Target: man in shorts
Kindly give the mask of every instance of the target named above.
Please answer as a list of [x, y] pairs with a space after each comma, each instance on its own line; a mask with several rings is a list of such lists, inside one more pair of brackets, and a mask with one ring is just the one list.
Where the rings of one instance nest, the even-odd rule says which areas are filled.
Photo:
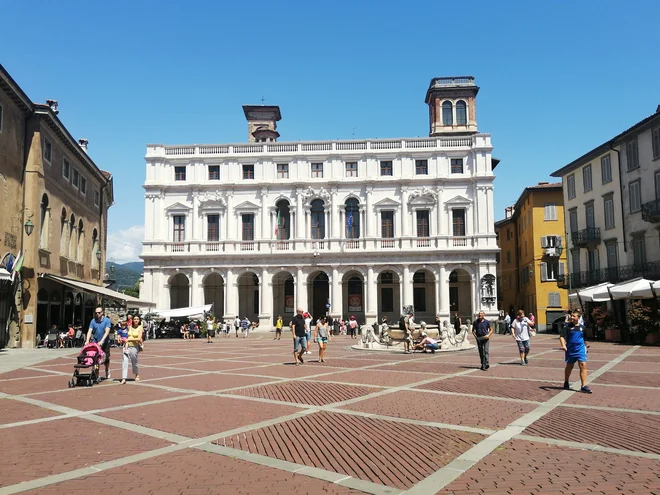
[[[305, 364], [302, 355], [307, 351], [307, 342], [305, 318], [303, 316], [303, 310], [298, 307], [297, 313], [293, 318], [290, 324], [293, 339], [294, 349], [293, 353], [296, 365]], [[299, 346], [301, 350], [298, 351]]]
[[86, 338], [85, 345], [91, 342], [97, 343], [101, 348], [105, 355], [105, 368], [106, 380], [111, 379], [111, 374], [109, 370], [110, 366], [110, 343], [109, 336], [111, 325], [109, 318], [104, 316], [102, 307], [97, 307], [95, 310], [95, 318], [91, 320]]
[[309, 343], [311, 339], [312, 334], [311, 333], [312, 320], [313, 320], [312, 316], [308, 312], [304, 312], [303, 317], [304, 317], [306, 333], [306, 339], [307, 349], [305, 353], [306, 354], [311, 354], [310, 345]]
[[575, 363], [577, 361], [579, 366], [581, 383], [581, 392], [591, 394], [591, 390], [587, 385], [587, 350], [584, 338], [584, 327], [580, 322], [580, 313], [576, 311], [571, 314], [571, 321], [564, 326], [560, 333], [560, 344], [565, 353], [565, 360], [566, 364], [565, 371], [565, 378], [563, 386], [564, 390], [570, 390], [569, 379]]

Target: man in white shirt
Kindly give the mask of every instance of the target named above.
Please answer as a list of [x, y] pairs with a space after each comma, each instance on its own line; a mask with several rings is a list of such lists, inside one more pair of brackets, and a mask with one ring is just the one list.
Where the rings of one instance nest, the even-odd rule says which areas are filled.
[[513, 337], [517, 344], [521, 361], [520, 364], [524, 366], [528, 364], [528, 356], [530, 349], [530, 329], [534, 327], [534, 324], [526, 317], [523, 310], [518, 310], [516, 318], [511, 325], [511, 332]]

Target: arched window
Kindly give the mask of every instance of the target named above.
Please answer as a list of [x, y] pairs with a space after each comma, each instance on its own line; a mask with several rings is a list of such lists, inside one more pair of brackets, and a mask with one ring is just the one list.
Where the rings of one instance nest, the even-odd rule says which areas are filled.
[[467, 125], [467, 110], [465, 101], [460, 100], [456, 104], [456, 121], [457, 125]]
[[68, 245], [69, 227], [66, 209], [64, 207], [61, 212], [61, 225], [60, 248], [60, 256], [67, 257], [68, 255]]
[[453, 125], [453, 111], [452, 104], [449, 100], [442, 103], [442, 122], [444, 126], [449, 126]]
[[92, 234], [92, 243], [91, 264], [93, 269], [98, 269], [99, 265], [99, 261], [96, 257], [96, 253], [99, 249], [99, 245], [98, 232], [95, 227]]
[[276, 202], [276, 215], [275, 236], [277, 240], [286, 240], [290, 239], [290, 205], [288, 201], [283, 199]]
[[311, 202], [311, 234], [312, 239], [325, 239], [325, 220], [324, 201], [320, 199], [316, 199]]
[[49, 201], [48, 197], [45, 193], [42, 197], [40, 208], [40, 243], [39, 245], [40, 249], [48, 250], [48, 243], [50, 235], [49, 231], [50, 225], [50, 214]]
[[84, 254], [84, 237], [83, 222], [81, 218], [78, 223], [78, 228], [77, 251], [77, 256], [76, 260], [80, 263], [83, 263]]
[[360, 222], [359, 201], [355, 198], [348, 198], [345, 203], [345, 230], [347, 239], [356, 239], [360, 238]]
[[77, 258], [77, 241], [78, 243], [77, 234], [77, 230], [75, 217], [72, 213], [70, 218], [69, 233], [69, 246], [68, 255], [70, 259], [75, 261]]

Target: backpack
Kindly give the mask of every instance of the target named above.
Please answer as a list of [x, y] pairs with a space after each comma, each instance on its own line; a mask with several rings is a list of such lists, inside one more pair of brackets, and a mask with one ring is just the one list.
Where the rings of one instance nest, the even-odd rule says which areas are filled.
[[405, 330], [406, 328], [405, 319], [406, 317], [402, 315], [400, 318], [399, 323], [399, 329], [401, 330]]

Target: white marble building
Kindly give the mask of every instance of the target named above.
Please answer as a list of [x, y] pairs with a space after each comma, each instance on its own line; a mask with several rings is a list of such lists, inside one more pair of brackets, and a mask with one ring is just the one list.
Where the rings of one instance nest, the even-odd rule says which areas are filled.
[[175, 308], [214, 303], [214, 313], [227, 319], [243, 315], [269, 328], [280, 313], [287, 323], [296, 307], [305, 307], [316, 317], [326, 312], [335, 317], [356, 316], [359, 321], [371, 323], [384, 316], [397, 320], [404, 306], [414, 305], [417, 321], [431, 321], [438, 313], [445, 319], [456, 312], [470, 318], [481, 309], [493, 317], [497, 314], [495, 281], [497, 245], [494, 229], [493, 196], [493, 169], [498, 160], [492, 159], [490, 135], [477, 133], [476, 106], [477, 87], [472, 77], [432, 79], [426, 98], [430, 113], [430, 138], [297, 142], [277, 142], [276, 122], [280, 119], [279, 106], [245, 106], [250, 142], [237, 144], [167, 146], [148, 144], [146, 153], [144, 271], [141, 298], [156, 302], [159, 308]]

